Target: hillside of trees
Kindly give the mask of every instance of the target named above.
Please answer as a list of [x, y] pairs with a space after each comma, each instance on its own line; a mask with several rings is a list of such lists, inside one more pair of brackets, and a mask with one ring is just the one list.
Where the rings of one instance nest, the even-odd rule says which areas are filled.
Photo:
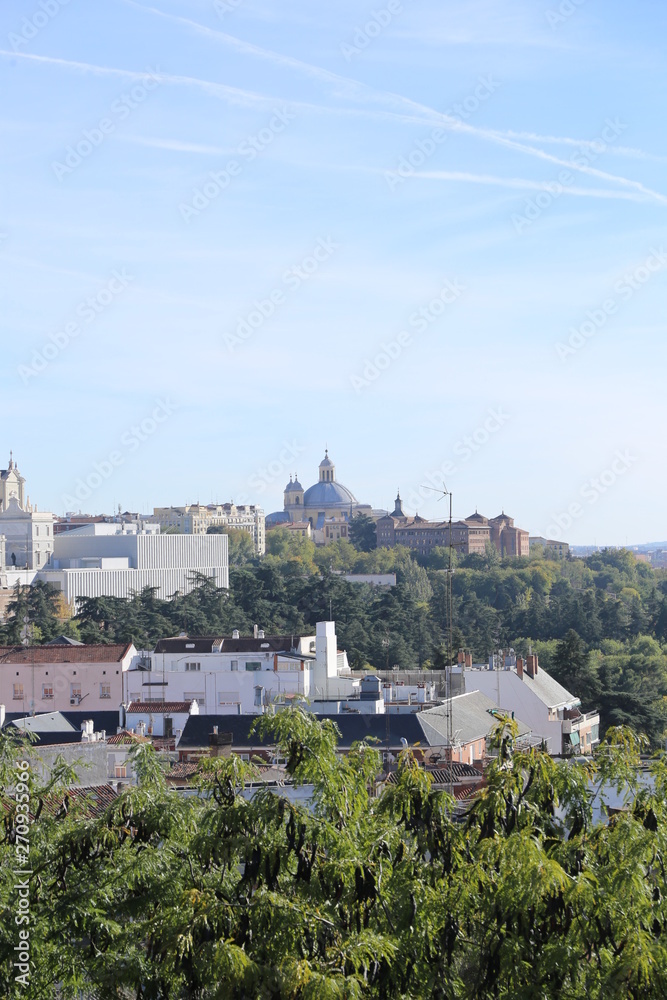
[[[203, 577], [191, 593], [160, 601], [149, 588], [129, 599], [99, 598], [84, 600], [76, 616], [68, 618], [59, 596], [41, 584], [17, 590], [6, 622], [0, 629], [0, 643], [20, 643], [24, 617], [29, 617], [32, 640], [41, 643], [63, 632], [87, 642], [133, 641], [138, 648], [152, 648], [157, 639], [184, 631], [193, 634], [251, 632], [255, 623], [270, 633], [303, 633], [314, 628], [316, 621], [334, 617], [339, 641], [354, 668], [438, 668], [444, 664], [448, 551], [436, 549], [428, 560], [420, 562], [405, 548], [362, 550], [345, 540], [320, 549], [306, 539], [277, 528], [267, 534], [267, 556], [257, 561], [245, 532], [230, 533], [230, 590], [219, 590]], [[500, 646], [526, 653], [530, 647], [540, 655], [540, 663], [583, 700], [585, 707], [601, 709], [603, 726], [629, 724], [658, 742], [667, 724], [667, 571], [655, 571], [625, 550], [606, 550], [583, 559], [557, 560], [537, 548], [528, 559], [502, 560], [491, 546], [484, 556], [474, 555], [456, 559], [453, 573], [454, 647], [470, 649], [478, 663]], [[398, 586], [386, 590], [344, 581], [340, 573], [396, 573]]]

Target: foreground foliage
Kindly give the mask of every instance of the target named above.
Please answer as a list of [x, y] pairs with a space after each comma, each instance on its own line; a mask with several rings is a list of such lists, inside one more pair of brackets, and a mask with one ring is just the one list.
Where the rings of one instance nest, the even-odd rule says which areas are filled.
[[[360, 743], [346, 759], [336, 756], [336, 725], [296, 710], [261, 719], [259, 728], [274, 735], [296, 785], [312, 792], [309, 808], [281, 797], [279, 788], [259, 790], [250, 801], [238, 792], [253, 769], [236, 758], [206, 760], [199, 797], [169, 790], [150, 746], [137, 749], [140, 787], [125, 791], [100, 818], [87, 818], [68, 800], [63, 780], [46, 809], [44, 788], [32, 786], [30, 933], [33, 964], [29, 987], [18, 986], [13, 980], [15, 803], [11, 791], [11, 758], [17, 754], [5, 736], [1, 747], [5, 818], [1, 855], [0, 985], [2, 997], [130, 997], [209, 1000], [356, 998], [577, 998], [664, 997], [667, 992], [667, 872], [667, 771], [663, 760], [654, 760], [650, 785], [640, 782], [637, 769], [642, 744], [626, 730], [613, 730], [590, 765], [556, 762], [541, 752], [515, 750], [510, 723], [498, 731], [498, 758], [490, 764], [486, 789], [457, 821], [448, 794], [434, 791], [409, 750], [401, 755], [396, 783], [375, 797], [371, 792], [380, 763], [376, 749]], [[603, 784], [626, 791], [626, 810], [595, 826], [590, 794]]]

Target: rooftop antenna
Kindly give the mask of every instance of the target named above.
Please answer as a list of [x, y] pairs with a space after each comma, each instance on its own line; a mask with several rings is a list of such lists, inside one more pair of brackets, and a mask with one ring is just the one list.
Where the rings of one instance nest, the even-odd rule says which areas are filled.
[[453, 771], [453, 754], [452, 681], [453, 643], [453, 607], [452, 588], [453, 566], [452, 502], [453, 498], [452, 492], [447, 490], [446, 485], [443, 481], [443, 489], [439, 490], [426, 486], [421, 488], [440, 493], [438, 501], [449, 496], [448, 543], [448, 568], [446, 572], [446, 581], [445, 608], [447, 644], [446, 679], [446, 724], [447, 738], [450, 750], [450, 756], [448, 776], [448, 790], [452, 795]]

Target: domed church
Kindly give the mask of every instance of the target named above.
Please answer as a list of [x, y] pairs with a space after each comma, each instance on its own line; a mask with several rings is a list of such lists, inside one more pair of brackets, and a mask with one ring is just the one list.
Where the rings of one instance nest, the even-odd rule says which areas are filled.
[[304, 491], [297, 477], [291, 478], [284, 491], [284, 511], [271, 514], [266, 518], [267, 526], [290, 522], [309, 522], [313, 530], [322, 529], [327, 521], [346, 522], [354, 515], [363, 512], [372, 517], [375, 513], [370, 505], [359, 503], [353, 493], [341, 483], [336, 480], [335, 464], [330, 458], [326, 449], [325, 455], [319, 466], [319, 478], [317, 482]]

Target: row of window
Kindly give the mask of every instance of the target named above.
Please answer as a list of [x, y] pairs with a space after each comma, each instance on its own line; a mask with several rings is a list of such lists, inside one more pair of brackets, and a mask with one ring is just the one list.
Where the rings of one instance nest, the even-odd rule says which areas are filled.
[[[82, 689], [80, 684], [70, 684], [70, 703], [74, 703], [82, 700]], [[46, 683], [42, 685], [42, 700], [52, 700], [54, 697], [53, 683]], [[13, 683], [13, 700], [24, 700], [24, 687], [22, 683]], [[99, 697], [102, 699], [111, 699], [111, 687], [110, 683], [100, 683]]]

